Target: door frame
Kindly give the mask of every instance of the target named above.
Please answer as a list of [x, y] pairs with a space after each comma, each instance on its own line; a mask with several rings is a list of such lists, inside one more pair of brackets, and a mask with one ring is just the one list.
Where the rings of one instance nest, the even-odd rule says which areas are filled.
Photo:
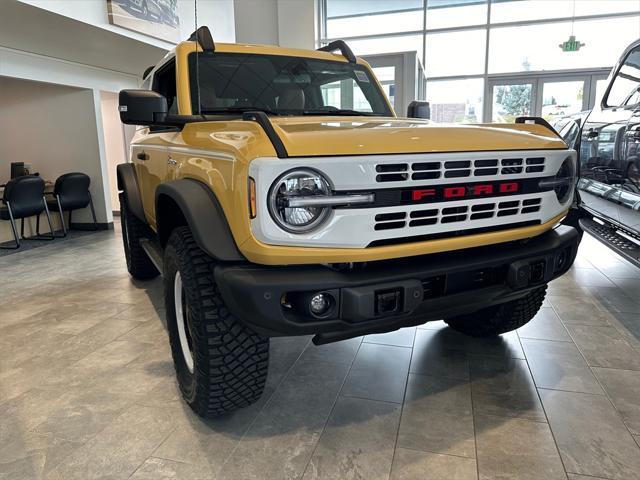
[[596, 81], [607, 78], [611, 69], [607, 68], [582, 71], [550, 72], [539, 72], [528, 74], [502, 75], [489, 75], [485, 84], [485, 92], [483, 110], [483, 121], [487, 123], [492, 123], [493, 105], [493, 87], [499, 85], [532, 84], [531, 116], [541, 116], [543, 100], [543, 89], [545, 83], [550, 83], [568, 81], [584, 81], [582, 110], [592, 109], [596, 101]]

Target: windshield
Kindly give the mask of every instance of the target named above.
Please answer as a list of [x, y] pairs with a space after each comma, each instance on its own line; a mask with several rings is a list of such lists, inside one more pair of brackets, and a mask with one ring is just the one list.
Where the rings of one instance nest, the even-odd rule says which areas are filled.
[[[297, 57], [270, 55], [223, 53], [199, 53], [197, 68], [195, 54], [189, 55], [189, 63], [193, 113], [211, 114], [235, 112], [249, 110], [259, 110], [278, 115], [369, 115], [390, 116], [391, 112], [382, 93], [366, 68], [356, 64]], [[199, 96], [196, 81], [199, 72]], [[201, 109], [197, 108], [199, 98]]]

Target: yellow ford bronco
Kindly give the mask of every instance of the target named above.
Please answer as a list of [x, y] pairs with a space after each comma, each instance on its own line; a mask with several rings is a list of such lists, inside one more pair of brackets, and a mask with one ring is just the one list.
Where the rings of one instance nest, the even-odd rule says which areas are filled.
[[574, 261], [580, 237], [575, 228], [560, 224], [572, 204], [577, 156], [543, 119], [521, 118], [515, 124], [439, 125], [423, 119], [426, 105], [414, 102], [406, 119], [397, 117], [369, 65], [339, 40], [316, 51], [250, 45], [214, 44], [208, 28], [202, 27], [146, 72], [142, 90], [122, 90], [118, 102], [122, 122], [139, 126], [131, 146], [131, 162], [118, 166], [123, 240], [129, 272], [137, 280], [163, 275], [167, 325], [178, 381], [184, 399], [196, 413], [208, 417], [255, 403], [266, 385], [270, 336], [312, 335], [317, 345], [442, 319], [452, 328], [473, 336], [491, 336], [514, 330], [532, 319], [544, 300], [547, 283], [566, 272]]

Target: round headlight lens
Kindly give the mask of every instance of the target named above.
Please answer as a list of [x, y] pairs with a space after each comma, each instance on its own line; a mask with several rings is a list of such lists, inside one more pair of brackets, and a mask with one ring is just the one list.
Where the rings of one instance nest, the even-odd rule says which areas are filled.
[[556, 180], [563, 180], [565, 181], [554, 188], [555, 192], [560, 203], [565, 203], [570, 197], [574, 187], [576, 170], [575, 169], [574, 161], [570, 156], [564, 160], [556, 175]]
[[278, 178], [273, 184], [269, 192], [268, 203], [270, 214], [278, 225], [286, 231], [294, 233], [304, 233], [312, 230], [322, 224], [328, 217], [331, 211], [329, 207], [310, 206], [306, 207], [288, 207], [289, 199], [297, 197], [308, 197], [318, 195], [331, 195], [331, 190], [328, 180], [318, 172], [308, 169], [292, 170]]

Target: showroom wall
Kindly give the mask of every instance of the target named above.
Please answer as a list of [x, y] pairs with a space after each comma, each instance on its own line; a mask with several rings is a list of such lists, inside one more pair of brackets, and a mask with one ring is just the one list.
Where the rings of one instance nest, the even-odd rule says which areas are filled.
[[235, 26], [236, 42], [241, 43], [270, 44], [286, 47], [314, 49], [316, 45], [316, 22], [317, 0], [234, 0], [235, 16]]
[[[55, 13], [117, 33], [139, 41], [151, 44], [166, 49], [172, 48], [173, 44], [139, 33], [109, 24], [105, 0], [83, 0], [79, 1], [59, 0], [17, 0], [19, 1]], [[197, 5], [199, 24], [208, 24], [215, 32], [215, 39], [224, 42], [234, 41], [235, 37], [234, 30], [234, 13], [233, 0], [199, 0]], [[194, 31], [194, 0], [181, 0], [178, 2], [182, 37], [185, 38]]]
[[116, 169], [117, 165], [128, 161], [128, 157], [130, 141], [135, 131], [135, 126], [123, 125], [120, 120], [118, 110], [118, 94], [111, 92], [107, 92], [101, 91], [100, 98], [101, 112], [107, 170], [107, 176], [109, 187], [110, 202], [113, 211], [119, 211], [119, 205], [117, 184]]
[[[32, 163], [32, 172], [38, 172], [44, 180], [54, 181], [62, 173], [78, 171], [86, 173], [92, 178], [91, 190], [99, 223], [112, 222], [110, 198], [105, 194], [107, 190], [102, 162], [98, 130], [100, 126], [96, 121], [96, 104], [93, 90], [89, 90], [0, 77], [0, 125], [0, 182], [5, 183], [10, 178], [10, 162], [17, 161]], [[74, 222], [91, 222], [88, 210], [74, 214]], [[2, 221], [0, 241], [9, 239], [8, 225]]]

